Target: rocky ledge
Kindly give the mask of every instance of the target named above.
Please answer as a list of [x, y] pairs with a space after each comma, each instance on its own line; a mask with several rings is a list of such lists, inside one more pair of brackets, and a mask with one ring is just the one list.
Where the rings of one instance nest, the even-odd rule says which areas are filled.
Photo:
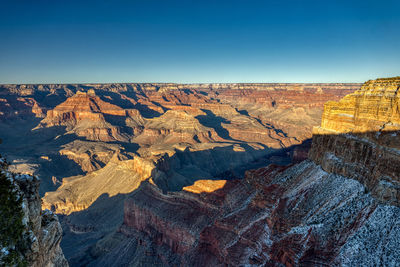
[[41, 200], [39, 196], [39, 180], [35, 176], [14, 174], [8, 171], [6, 162], [0, 156], [0, 176], [1, 182], [0, 186], [1, 194], [0, 213], [2, 232], [0, 240], [0, 266], [33, 266], [37, 267], [46, 266], [69, 266], [60, 247], [62, 235], [62, 230], [60, 224], [56, 215], [47, 210], [41, 212]]

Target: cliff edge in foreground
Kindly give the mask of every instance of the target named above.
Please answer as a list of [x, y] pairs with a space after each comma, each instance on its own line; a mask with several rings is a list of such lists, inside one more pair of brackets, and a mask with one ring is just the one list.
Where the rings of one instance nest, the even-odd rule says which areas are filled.
[[56, 216], [49, 211], [41, 211], [41, 201], [39, 195], [39, 179], [33, 176], [15, 174], [7, 171], [7, 164], [4, 159], [0, 157], [0, 253], [0, 266], [32, 266], [36, 267], [49, 266], [69, 266], [60, 247], [60, 243], [62, 236], [62, 230], [59, 222]]

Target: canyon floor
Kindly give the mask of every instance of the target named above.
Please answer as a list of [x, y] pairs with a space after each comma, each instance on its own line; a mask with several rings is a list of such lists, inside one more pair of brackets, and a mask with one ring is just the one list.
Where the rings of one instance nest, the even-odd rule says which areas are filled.
[[[371, 156], [377, 153], [371, 142], [383, 146], [378, 152], [390, 162], [398, 160], [395, 152], [398, 145], [392, 135], [397, 134], [397, 80], [366, 83], [360, 92], [361, 84], [118, 84], [0, 85], [0, 137], [3, 141], [0, 151], [11, 163], [11, 169], [16, 172], [37, 175], [41, 180], [40, 192], [44, 209], [50, 209], [59, 215], [63, 230], [62, 249], [71, 266], [150, 265], [212, 266], [223, 265], [322, 265], [334, 262], [339, 265], [361, 263], [364, 258], [349, 258], [357, 238], [366, 238], [362, 231], [382, 224], [378, 217], [385, 215], [388, 232], [397, 237], [398, 218], [396, 182], [399, 172], [391, 164], [384, 166], [375, 163]], [[381, 244], [383, 253], [394, 254], [390, 247], [395, 245], [390, 240]], [[311, 160], [307, 160], [313, 129], [315, 134]], [[340, 148], [362, 155], [359, 159]], [[352, 138], [340, 135], [351, 129]], [[353, 214], [343, 218], [350, 205]], [[338, 104], [333, 103], [352, 93]], [[323, 207], [313, 211], [312, 206]], [[382, 132], [379, 137], [374, 137], [377, 132]], [[377, 105], [377, 112], [370, 110]]]

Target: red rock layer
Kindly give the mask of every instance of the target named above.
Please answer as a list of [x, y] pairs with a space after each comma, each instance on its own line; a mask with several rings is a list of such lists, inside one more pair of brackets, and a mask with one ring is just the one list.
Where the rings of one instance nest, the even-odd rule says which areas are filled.
[[[306, 160], [296, 165], [288, 167], [270, 165], [264, 168], [247, 172], [244, 180], [226, 181], [223, 187], [215, 187], [215, 191], [209, 190], [208, 182], [195, 184], [186, 191], [164, 194], [152, 184], [146, 182], [125, 201], [124, 223], [120, 230], [127, 240], [137, 244], [124, 254], [124, 260], [131, 263], [147, 260], [146, 252], [151, 252], [153, 264], [193, 266], [359, 266], [396, 265], [400, 258], [398, 243], [400, 236], [399, 180], [400, 166], [398, 149], [397, 108], [399, 82], [397, 78], [369, 82], [360, 90], [336, 103], [329, 102], [325, 108], [322, 125], [314, 135], [311, 156], [314, 161]], [[292, 157], [303, 161], [307, 148], [300, 146], [292, 152]], [[342, 117], [353, 126], [342, 134], [340, 122], [333, 119]], [[117, 245], [106, 257], [114, 258], [122, 247]], [[108, 261], [100, 257], [96, 261], [101, 264]], [[371, 106], [371, 103], [379, 103], [379, 107]], [[376, 125], [384, 126], [377, 132]], [[346, 117], [350, 110], [352, 119]], [[200, 186], [206, 187], [207, 191], [201, 190]]]
[[85, 137], [89, 140], [102, 141], [108, 142], [111, 141], [126, 141], [128, 138], [121, 133], [119, 125], [115, 126], [108, 122], [107, 118], [114, 121], [115, 117], [124, 118], [128, 115], [129, 117], [136, 116], [135, 112], [129, 111], [128, 112], [118, 106], [105, 102], [95, 95], [94, 90], [89, 90], [87, 93], [83, 92], [78, 92], [73, 96], [69, 98], [64, 102], [60, 104], [53, 109], [48, 111], [46, 116], [41, 122], [39, 126], [41, 127], [62, 126], [67, 126], [67, 130], [71, 130], [79, 136]]
[[103, 101], [91, 91], [87, 93], [81, 92], [77, 92], [77, 94], [69, 98], [64, 102], [57, 106], [53, 110], [49, 110], [45, 119], [46, 120], [42, 121], [48, 125], [76, 125], [76, 123], [83, 120], [100, 121], [104, 121], [104, 114], [116, 116], [125, 116], [126, 112], [122, 108]]
[[[124, 262], [147, 262], [150, 256], [154, 264], [193, 266], [314, 266], [347, 265], [385, 265], [400, 257], [396, 244], [400, 231], [397, 221], [400, 217], [400, 208], [380, 205], [367, 193], [362, 185], [354, 180], [328, 173], [311, 161], [305, 161], [289, 168], [270, 165], [264, 168], [248, 172], [244, 180], [228, 181], [223, 188], [217, 187], [216, 191], [197, 194], [185, 192], [163, 194], [155, 187], [148, 183], [144, 184], [126, 201], [124, 223], [119, 232], [125, 236], [120, 246], [116, 245], [109, 253], [93, 260], [98, 264], [113, 261], [118, 265], [122, 254]], [[127, 240], [137, 245], [120, 252]]]
[[260, 104], [269, 107], [289, 108], [295, 106], [301, 106], [310, 108], [315, 107], [322, 107], [324, 103], [330, 100], [338, 100], [344, 96], [354, 91], [354, 89], [330, 89], [332, 88], [321, 89], [321, 87], [313, 88], [304, 90], [304, 86], [294, 86], [288, 90], [286, 88], [282, 90], [253, 90], [249, 89], [245, 90], [222, 90], [209, 95], [213, 97], [229, 103], [250, 104]]

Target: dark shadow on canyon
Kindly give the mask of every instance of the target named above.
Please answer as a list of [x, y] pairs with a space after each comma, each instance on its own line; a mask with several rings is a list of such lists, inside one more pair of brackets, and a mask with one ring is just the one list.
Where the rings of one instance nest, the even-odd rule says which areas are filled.
[[65, 134], [65, 126], [59, 126], [44, 128], [38, 128], [33, 130], [39, 123], [41, 119], [32, 116], [28, 119], [16, 119], [0, 123], [2, 130], [0, 136], [3, 140], [3, 144], [0, 147], [0, 151], [10, 162], [14, 162], [20, 164], [26, 164], [27, 168], [30, 164], [42, 166], [34, 173], [41, 177], [40, 195], [44, 195], [45, 192], [56, 190], [60, 183], [54, 183], [52, 180], [53, 175], [60, 182], [62, 178], [66, 177], [84, 174], [80, 166], [72, 160], [59, 153], [63, 146], [73, 141], [85, 139], [72, 134]]
[[207, 115], [199, 115], [195, 117], [201, 124], [207, 127], [212, 128], [215, 130], [218, 135], [224, 139], [229, 140], [238, 141], [231, 138], [228, 131], [223, 127], [222, 128], [222, 123], [229, 124], [230, 124], [230, 122], [224, 118], [219, 116], [216, 116], [212, 111], [204, 109], [200, 109]]
[[[146, 98], [147, 96], [143, 93], [130, 91], [114, 93], [116, 92], [101, 90], [96, 90], [95, 92], [102, 100], [106, 102], [120, 107], [124, 109], [135, 109], [139, 110], [142, 116], [146, 118], [152, 118], [161, 116], [162, 114], [152, 109], [147, 106], [137, 102], [139, 99], [137, 95], [141, 95]], [[150, 102], [155, 105], [162, 108], [158, 103]]]
[[[228, 180], [226, 187], [242, 178], [246, 170], [267, 166], [272, 163], [280, 165], [290, 164], [293, 149], [303, 146], [308, 151], [310, 142], [308, 139], [305, 144], [283, 149], [271, 149], [264, 146], [264, 149], [257, 150], [246, 144], [241, 144], [247, 151], [235, 151], [233, 146], [215, 148], [202, 151], [176, 151], [176, 154], [169, 158], [167, 164], [160, 164], [153, 173], [153, 178], [157, 186], [164, 194], [168, 194], [181, 191], [183, 187], [192, 185], [196, 181], [201, 179], [222, 180]], [[123, 221], [124, 200], [133, 194], [143, 186], [143, 181], [139, 188], [128, 194], [120, 194], [111, 197], [107, 194], [103, 194], [91, 205], [87, 209], [64, 216], [60, 216], [64, 233], [61, 245], [66, 256], [71, 266], [85, 266], [99, 256], [96, 251], [96, 243], [118, 230]], [[211, 199], [219, 195], [218, 191], [209, 194]], [[239, 164], [245, 158], [246, 162]]]
[[87, 209], [79, 212], [75, 212], [67, 216], [63, 215], [58, 215], [63, 229], [63, 237], [61, 245], [64, 253], [69, 262], [70, 266], [84, 266], [89, 262], [84, 259], [86, 258], [90, 258], [90, 248], [99, 240], [117, 229], [121, 224], [123, 220], [123, 209], [124, 201], [129, 194], [119, 194], [111, 197], [107, 194], [103, 194]]
[[[289, 165], [305, 159], [312, 141], [308, 139], [302, 143], [285, 149], [270, 149], [265, 147], [257, 153], [249, 146], [244, 146], [246, 152], [233, 150], [233, 146], [222, 147], [201, 151], [179, 151], [173, 156], [168, 159], [168, 164], [158, 165], [158, 171], [153, 173], [157, 185], [161, 193], [169, 195], [180, 194], [183, 187], [192, 185], [196, 180], [203, 179], [227, 179], [226, 184], [212, 192], [204, 192], [199, 194], [188, 192], [183, 194], [196, 195], [214, 205], [220, 205], [220, 196], [232, 186], [238, 183], [244, 187], [248, 186], [240, 180], [245, 170], [254, 169], [272, 164], [279, 165]], [[120, 194], [111, 197], [106, 194], [101, 195], [88, 209], [65, 216], [61, 216], [65, 235], [61, 244], [67, 257], [70, 262], [71, 266], [83, 266], [99, 259], [106, 253], [110, 253], [114, 249], [123, 249], [116, 244], [121, 241], [108, 236], [115, 234], [123, 239], [117, 229], [121, 226], [124, 217], [123, 212], [125, 199], [133, 196], [140, 197], [139, 193], [146, 186], [151, 186], [146, 180], [135, 190], [128, 194]], [[400, 136], [400, 131], [385, 132], [355, 133], [354, 136], [367, 139], [363, 141], [367, 143], [369, 139], [382, 146], [396, 149], [400, 148], [400, 140], [396, 137]], [[110, 250], [104, 251], [96, 246], [99, 240], [117, 243], [109, 243]], [[234, 160], [249, 157], [247, 163], [229, 165], [238, 161]], [[338, 135], [325, 135], [325, 138], [335, 137]], [[131, 253], [135, 253], [136, 247], [132, 247]], [[250, 158], [246, 153], [257, 155]], [[335, 142], [330, 142], [331, 146], [335, 147]], [[246, 190], [252, 190], [249, 186]], [[219, 165], [214, 167], [214, 163]], [[394, 151], [389, 153], [398, 153]]]

